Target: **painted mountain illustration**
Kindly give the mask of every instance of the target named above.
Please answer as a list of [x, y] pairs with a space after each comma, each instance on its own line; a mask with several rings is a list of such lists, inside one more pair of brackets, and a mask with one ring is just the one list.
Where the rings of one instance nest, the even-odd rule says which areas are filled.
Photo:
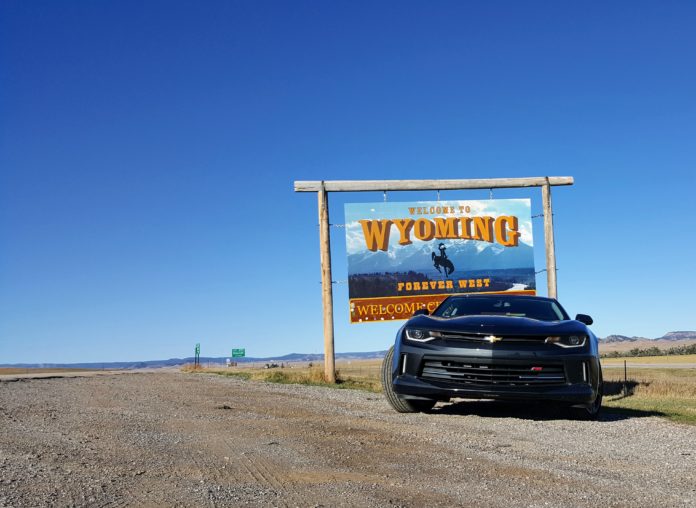
[[[448, 259], [455, 265], [455, 274], [469, 271], [502, 269], [509, 268], [534, 268], [534, 255], [532, 246], [521, 243], [516, 247], [503, 247], [499, 245], [476, 241], [459, 241], [450, 243], [436, 240], [431, 242], [415, 242], [410, 245], [391, 248], [387, 251], [365, 251], [348, 255], [349, 275], [399, 271], [404, 272], [409, 271], [428, 272], [433, 268], [431, 256], [433, 252], [438, 253], [438, 245], [444, 242]], [[398, 256], [394, 253], [398, 248]]]

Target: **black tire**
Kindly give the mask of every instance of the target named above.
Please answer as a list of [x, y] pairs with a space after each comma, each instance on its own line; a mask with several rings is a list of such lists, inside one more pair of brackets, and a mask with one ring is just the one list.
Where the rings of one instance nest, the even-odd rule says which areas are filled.
[[603, 376], [600, 368], [599, 374], [599, 378], [597, 390], [597, 396], [592, 404], [583, 408], [578, 408], [576, 413], [579, 419], [588, 420], [596, 420], [600, 413], [602, 405], [603, 393]]
[[388, 402], [393, 409], [400, 413], [405, 413], [426, 412], [433, 408], [437, 400], [421, 400], [415, 401], [400, 399], [394, 391], [392, 383], [392, 374], [391, 369], [393, 358], [394, 347], [392, 346], [388, 351], [383, 361], [381, 371], [381, 380], [384, 393]]

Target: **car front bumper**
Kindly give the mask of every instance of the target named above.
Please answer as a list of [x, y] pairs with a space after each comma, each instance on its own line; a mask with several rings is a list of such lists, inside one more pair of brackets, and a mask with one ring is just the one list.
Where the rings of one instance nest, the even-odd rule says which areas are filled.
[[589, 350], [568, 351], [555, 346], [544, 347], [540, 349], [504, 347], [486, 345], [474, 348], [447, 348], [412, 346], [402, 343], [395, 353], [392, 373], [393, 389], [400, 398], [413, 400], [424, 399], [446, 400], [452, 398], [467, 398], [511, 400], [543, 400], [576, 405], [586, 405], [592, 403], [596, 397], [599, 374], [599, 361]]
[[453, 398], [489, 399], [512, 400], [543, 400], [573, 404], [589, 404], [594, 400], [595, 392], [589, 384], [570, 384], [563, 386], [523, 388], [510, 388], [491, 386], [466, 387], [444, 382], [436, 382], [422, 379], [408, 375], [400, 375], [393, 381], [394, 390], [401, 398], [414, 400], [425, 399], [433, 399], [444, 400]]

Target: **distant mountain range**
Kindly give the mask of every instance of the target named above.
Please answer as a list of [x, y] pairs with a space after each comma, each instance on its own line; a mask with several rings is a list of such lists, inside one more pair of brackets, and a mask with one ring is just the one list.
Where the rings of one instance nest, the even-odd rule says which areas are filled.
[[[27, 368], [73, 368], [96, 369], [130, 369], [171, 367], [194, 363], [194, 357], [174, 358], [164, 360], [136, 361], [126, 362], [95, 362], [62, 364], [56, 363], [40, 363], [0, 364], [0, 367]], [[633, 347], [631, 343], [642, 346], [657, 345], [671, 347], [672, 343], [684, 341], [696, 341], [696, 331], [673, 331], [654, 339], [632, 336], [612, 335], [599, 339], [601, 344], [607, 347], [617, 346], [625, 348]], [[283, 356], [269, 357], [247, 357], [233, 359], [239, 363], [262, 363], [303, 362], [321, 362], [324, 358], [324, 354], [314, 354], [292, 353]], [[381, 351], [336, 353], [335, 358], [340, 360], [382, 359], [387, 351]], [[200, 357], [201, 364], [214, 363], [223, 365], [228, 357], [222, 357]]]
[[644, 337], [640, 337], [636, 336], [630, 337], [622, 335], [610, 335], [605, 338], [600, 338], [599, 340], [605, 343], [632, 342], [651, 340], [664, 340], [668, 341], [691, 340], [696, 339], [696, 331], [674, 331], [667, 333], [661, 337], [659, 337], [652, 339]]
[[[131, 369], [171, 367], [194, 363], [194, 356], [185, 358], [175, 358], [164, 360], [136, 361], [128, 362], [96, 362], [60, 364], [56, 363], [42, 363], [0, 364], [0, 367], [27, 368], [72, 368], [95, 369]], [[232, 359], [240, 363], [258, 363], [307, 362], [318, 362], [324, 359], [324, 354], [312, 354], [293, 353], [282, 356], [258, 358], [254, 357], [246, 357]], [[382, 359], [387, 351], [375, 351], [373, 352], [357, 352], [335, 353], [336, 359], [345, 360]], [[213, 363], [218, 364], [225, 364], [227, 358], [232, 358], [226, 357], [199, 357], [201, 364]]]

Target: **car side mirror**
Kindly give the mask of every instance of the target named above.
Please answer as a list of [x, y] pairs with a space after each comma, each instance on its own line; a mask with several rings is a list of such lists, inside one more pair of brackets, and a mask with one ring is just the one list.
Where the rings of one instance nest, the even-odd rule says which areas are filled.
[[419, 309], [413, 313], [413, 316], [424, 315], [428, 315], [429, 313], [427, 309]]
[[575, 320], [579, 321], [583, 323], [588, 326], [593, 324], [593, 320], [591, 316], [583, 314], [577, 314], [575, 318]]

